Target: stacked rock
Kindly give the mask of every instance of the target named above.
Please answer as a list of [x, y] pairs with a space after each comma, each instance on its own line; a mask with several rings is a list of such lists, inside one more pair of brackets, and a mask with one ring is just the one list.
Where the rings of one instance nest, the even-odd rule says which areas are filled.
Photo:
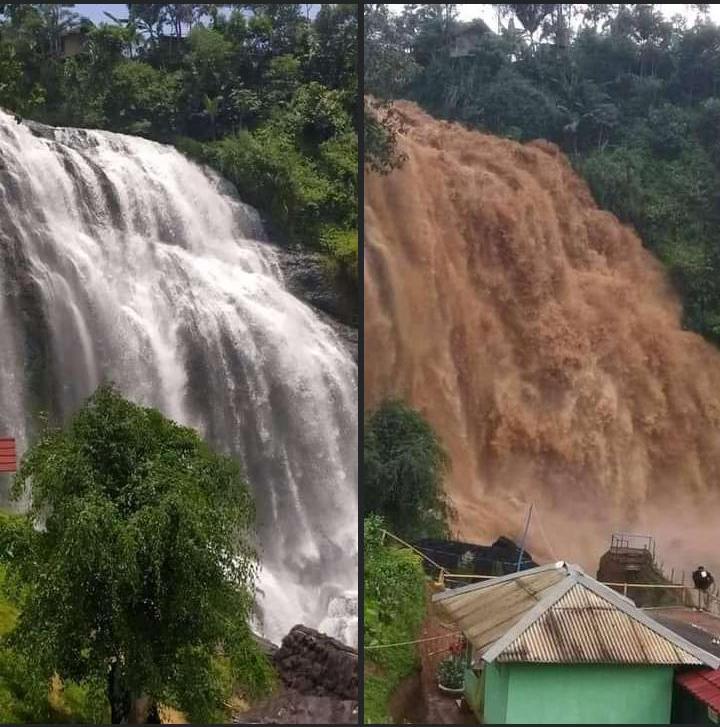
[[284, 685], [304, 695], [329, 696], [344, 700], [358, 700], [358, 654], [356, 650], [328, 636], [306, 626], [296, 625], [284, 638], [281, 646], [272, 657]]

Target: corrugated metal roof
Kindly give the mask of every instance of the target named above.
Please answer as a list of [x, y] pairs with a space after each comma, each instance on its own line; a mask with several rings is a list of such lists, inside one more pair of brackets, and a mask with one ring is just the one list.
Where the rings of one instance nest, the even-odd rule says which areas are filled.
[[529, 609], [536, 605], [547, 590], [564, 580], [565, 576], [559, 569], [545, 567], [524, 571], [526, 576], [520, 580], [515, 574], [479, 584], [446, 592], [434, 598], [441, 603], [441, 609], [445, 616], [458, 625], [475, 647], [480, 649], [492, 643], [525, 615]]
[[720, 660], [653, 620], [634, 605], [631, 601], [586, 575], [578, 566], [559, 563], [509, 575], [493, 580], [438, 594], [433, 599], [444, 616], [458, 625], [483, 661], [551, 663], [595, 663], [707, 665], [717, 669]]
[[700, 665], [701, 661], [581, 585], [577, 584], [559, 600], [496, 657], [498, 662], [573, 663], [598, 663]]
[[698, 699], [716, 711], [720, 712], [720, 672], [713, 669], [705, 669], [679, 674], [676, 678], [677, 683], [689, 691]]

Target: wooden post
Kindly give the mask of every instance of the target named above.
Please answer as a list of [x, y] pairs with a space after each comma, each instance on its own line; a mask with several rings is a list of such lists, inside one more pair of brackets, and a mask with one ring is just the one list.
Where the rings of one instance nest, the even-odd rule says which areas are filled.
[[627, 597], [628, 585], [629, 584], [625, 583], [623, 585], [623, 594], [626, 598]]

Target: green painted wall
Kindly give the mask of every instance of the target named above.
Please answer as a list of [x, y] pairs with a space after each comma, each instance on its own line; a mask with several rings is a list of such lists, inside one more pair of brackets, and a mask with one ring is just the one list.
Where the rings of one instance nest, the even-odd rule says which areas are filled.
[[483, 672], [477, 673], [469, 667], [465, 670], [464, 683], [464, 695], [467, 702], [478, 719], [482, 719], [483, 709], [483, 699], [484, 693]]
[[485, 666], [484, 722], [495, 724], [670, 724], [673, 672], [670, 666], [577, 665], [490, 664]]
[[485, 688], [484, 703], [484, 722], [490, 724], [507, 724], [507, 706], [509, 686], [509, 672], [508, 665], [492, 663], [485, 665], [483, 679]]

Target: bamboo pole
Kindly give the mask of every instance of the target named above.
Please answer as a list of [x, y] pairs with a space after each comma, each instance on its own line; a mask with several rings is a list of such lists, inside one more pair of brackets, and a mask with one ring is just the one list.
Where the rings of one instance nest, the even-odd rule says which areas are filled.
[[421, 557], [427, 561], [440, 570], [443, 570], [443, 567], [438, 564], [425, 554], [413, 546], [397, 536], [390, 532], [382, 529], [383, 534], [390, 537], [404, 546], [410, 549], [416, 553]]

